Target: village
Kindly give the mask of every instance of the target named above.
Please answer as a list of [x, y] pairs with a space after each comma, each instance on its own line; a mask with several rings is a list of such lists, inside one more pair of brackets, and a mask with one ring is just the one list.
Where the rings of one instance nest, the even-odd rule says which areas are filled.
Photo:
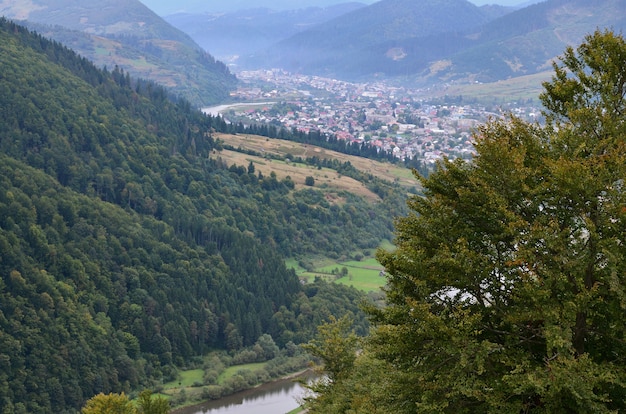
[[323, 77], [291, 74], [281, 70], [243, 71], [237, 75], [245, 84], [230, 95], [238, 102], [265, 102], [260, 106], [234, 105], [223, 114], [227, 120], [261, 123], [265, 123], [306, 132], [315, 130], [350, 141], [365, 142], [393, 153], [399, 159], [418, 159], [429, 165], [442, 157], [455, 158], [471, 158], [473, 154], [472, 132], [480, 125], [492, 118], [502, 117], [509, 112], [527, 121], [537, 120], [541, 113], [538, 106], [513, 103], [505, 105], [487, 105], [475, 102], [466, 104], [461, 97], [442, 99], [424, 99], [424, 90], [389, 85], [384, 82], [370, 83], [352, 83]]

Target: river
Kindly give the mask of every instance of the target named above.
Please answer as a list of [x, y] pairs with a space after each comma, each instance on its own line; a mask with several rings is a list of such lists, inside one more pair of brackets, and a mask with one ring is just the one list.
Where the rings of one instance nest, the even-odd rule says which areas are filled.
[[298, 398], [304, 396], [304, 388], [293, 379], [282, 379], [261, 386], [212, 401], [174, 411], [178, 414], [284, 414], [299, 407]]
[[239, 107], [262, 106], [272, 105], [277, 102], [251, 102], [249, 103], [242, 103], [226, 104], [210, 107], [205, 107], [201, 109], [204, 113], [209, 115], [216, 116], [230, 109], [233, 109]]

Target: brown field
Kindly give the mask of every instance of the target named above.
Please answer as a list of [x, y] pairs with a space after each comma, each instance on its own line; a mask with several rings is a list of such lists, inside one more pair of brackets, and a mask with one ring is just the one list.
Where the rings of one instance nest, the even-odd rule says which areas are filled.
[[[371, 174], [384, 180], [397, 183], [408, 188], [414, 187], [418, 184], [409, 169], [391, 164], [348, 155], [313, 146], [284, 140], [274, 139], [253, 135], [239, 134], [235, 135], [225, 134], [215, 134], [214, 138], [222, 140], [225, 144], [235, 147], [253, 151], [260, 154], [275, 154], [283, 157], [288, 154], [304, 158], [315, 156], [324, 159], [335, 159], [341, 162], [349, 161], [354, 167], [363, 172]], [[262, 156], [254, 156], [230, 150], [225, 150], [211, 155], [213, 157], [220, 157], [229, 165], [235, 164], [247, 167], [252, 161], [256, 170], [267, 176], [273, 171], [279, 180], [290, 176], [297, 188], [304, 188], [305, 177], [312, 176], [315, 180], [315, 188], [326, 188], [338, 191], [345, 190], [367, 198], [371, 200], [379, 200], [378, 196], [369, 190], [360, 182], [352, 178], [344, 176], [333, 170], [324, 168], [320, 170], [315, 167], [302, 164], [269, 159]]]

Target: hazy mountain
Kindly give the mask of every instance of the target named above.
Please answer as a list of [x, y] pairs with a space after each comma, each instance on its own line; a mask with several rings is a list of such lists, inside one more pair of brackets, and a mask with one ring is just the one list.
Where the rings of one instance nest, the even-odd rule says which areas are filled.
[[473, 77], [481, 81], [491, 81], [535, 73], [551, 69], [551, 62], [568, 46], [580, 44], [584, 36], [599, 28], [612, 29], [619, 32], [626, 29], [626, 0], [549, 0], [545, 2], [532, 5], [499, 18], [468, 34], [463, 38], [472, 40], [463, 50], [446, 57], [449, 67], [442, 61], [437, 62], [442, 70], [438, 75], [448, 77]]
[[235, 61], [238, 56], [253, 54], [309, 28], [366, 6], [362, 3], [351, 2], [323, 8], [315, 7], [283, 11], [277, 11], [266, 8], [249, 9], [233, 12], [219, 14], [199, 13], [201, 14], [180, 13], [163, 17], [169, 23], [190, 35], [197, 43], [220, 59], [226, 61]]
[[291, 71], [330, 76], [353, 80], [384, 76], [438, 80], [463, 79], [490, 81], [534, 73], [547, 69], [552, 59], [567, 46], [579, 43], [583, 36], [598, 28], [612, 28], [619, 31], [626, 27], [626, 2], [622, 0], [550, 0], [501, 15], [507, 10], [479, 7], [463, 0], [428, 1], [419, 3], [397, 0], [383, 0], [377, 3], [305, 31], [279, 43], [262, 54], [251, 57], [248, 63], [252, 65], [281, 67]]
[[[200, 14], [210, 12], [230, 12], [248, 9], [259, 8], [270, 8], [273, 10], [290, 10], [313, 7], [327, 7], [339, 4], [345, 0], [213, 0], [209, 1], [203, 0], [183, 0], [175, 2], [168, 0], [143, 0], [141, 1], [161, 16], [179, 13], [185, 13]], [[513, 7], [517, 8], [541, 1], [537, 0], [524, 1], [518, 0], [472, 0], [472, 3], [480, 6], [497, 4], [499, 6]], [[363, 0], [362, 3], [369, 4], [374, 3], [379, 0]]]
[[[346, 0], [213, 0], [209, 1], [203, 0], [185, 0], [174, 2], [167, 0], [143, 0], [141, 1], [161, 16], [182, 13], [200, 14], [207, 13], [221, 13], [238, 11], [250, 9], [269, 8], [275, 11], [281, 11], [302, 9], [314, 7], [323, 8], [338, 5]], [[361, 3], [368, 4], [374, 3], [377, 0], [362, 0]]]
[[498, 18], [503, 16], [515, 10], [515, 7], [495, 5], [491, 4], [489, 5], [479, 6], [484, 15], [490, 20]]
[[222, 62], [217, 61], [200, 47], [187, 35], [169, 24], [137, 0], [104, 0], [100, 1], [62, 0], [34, 0], [27, 2], [0, 0], [0, 13], [9, 18], [22, 21], [43, 34], [67, 45], [100, 66], [112, 68], [116, 65], [139, 77], [154, 80], [181, 94], [198, 106], [223, 100], [236, 81]]
[[380, 45], [421, 36], [433, 36], [448, 32], [452, 29], [460, 31], [479, 26], [489, 21], [489, 15], [467, 0], [428, 0], [417, 2], [410, 0], [383, 0], [369, 6], [344, 15], [305, 31], [279, 43], [265, 52], [253, 57], [248, 61], [252, 65], [275, 66], [298, 72], [311, 73], [342, 77], [357, 77], [379, 71], [373, 69], [374, 62], [368, 63], [371, 57], [381, 63], [388, 61], [401, 61], [405, 56], [403, 51], [391, 46], [382, 56], [372, 56], [372, 49]]

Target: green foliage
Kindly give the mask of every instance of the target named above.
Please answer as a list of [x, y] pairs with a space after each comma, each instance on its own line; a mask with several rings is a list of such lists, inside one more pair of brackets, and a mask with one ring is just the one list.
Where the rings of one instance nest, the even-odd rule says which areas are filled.
[[320, 360], [322, 365], [316, 367], [316, 371], [322, 377], [309, 384], [305, 384], [306, 388], [313, 393], [313, 397], [305, 397], [304, 400], [311, 412], [342, 412], [334, 404], [347, 405], [345, 401], [337, 399], [336, 389], [343, 389], [343, 382], [352, 375], [358, 349], [358, 338], [352, 330], [352, 321], [346, 316], [339, 319], [331, 317], [329, 321], [319, 326], [317, 336], [302, 347], [309, 353]]
[[[92, 395], [148, 388], [176, 377], [177, 367], [212, 349], [239, 349], [252, 346], [264, 334], [270, 334], [277, 346], [308, 341], [319, 323], [332, 314], [352, 314], [364, 331], [368, 324], [356, 305], [363, 297], [354, 290], [322, 284], [303, 287], [293, 271], [286, 268], [281, 253], [337, 247], [339, 252], [349, 249], [351, 233], [370, 213], [384, 234], [392, 227], [381, 211], [347, 195], [345, 206], [331, 206], [318, 194], [296, 192], [269, 177], [267, 187], [244, 172], [241, 176], [208, 156], [217, 146], [211, 131], [227, 127], [223, 121], [193, 110], [186, 100], [171, 101], [164, 89], [152, 83], [131, 78], [123, 70], [101, 71], [68, 49], [5, 20], [0, 20], [0, 215], [0, 409], [34, 413], [77, 411]], [[259, 344], [265, 354], [275, 350], [267, 340]], [[353, 236], [373, 242], [372, 234], [357, 233]], [[312, 232], [309, 227], [320, 224], [323, 230]], [[305, 208], [308, 200], [320, 208]], [[341, 224], [344, 232], [330, 231]]]
[[[626, 40], [612, 33], [596, 31], [577, 49], [567, 49], [541, 97], [546, 109], [546, 126], [527, 124], [515, 118], [493, 121], [479, 129], [475, 137], [477, 156], [472, 162], [445, 160], [429, 178], [420, 177], [426, 195], [409, 200], [410, 214], [397, 220], [397, 250], [377, 255], [389, 274], [388, 307], [368, 309], [376, 326], [361, 357], [347, 371], [346, 386], [328, 390], [328, 404], [335, 404], [334, 412], [369, 412], [370, 396], [380, 397], [374, 405], [378, 411], [400, 413], [556, 413], [623, 412], [626, 390], [626, 327], [622, 322], [625, 306], [626, 244], [626, 193], [623, 183], [626, 172], [626, 67]], [[372, 369], [375, 381], [356, 368], [361, 365]]]
[[150, 390], [143, 390], [139, 395], [137, 399], [138, 411], [137, 409], [138, 414], [165, 414], [169, 413], [170, 408], [170, 404], [164, 397], [160, 396], [153, 396]]
[[329, 322], [323, 324], [318, 327], [318, 336], [302, 347], [314, 356], [322, 360], [323, 364], [320, 368], [320, 372], [326, 375], [331, 382], [340, 380], [342, 376], [349, 374], [356, 358], [358, 341], [357, 337], [351, 330], [352, 322], [349, 318], [345, 316], [339, 319], [331, 317]]
[[299, 343], [307, 342], [317, 334], [317, 327], [326, 322], [333, 316], [341, 315], [351, 318], [354, 322], [355, 333], [362, 336], [368, 332], [369, 324], [365, 315], [359, 306], [365, 302], [365, 297], [363, 293], [351, 287], [316, 279], [313, 283], [309, 283], [303, 286], [303, 293], [288, 307], [280, 307], [272, 318], [269, 333], [279, 346], [284, 346], [290, 342]]
[[124, 393], [120, 394], [115, 394], [111, 393], [106, 395], [101, 393], [88, 400], [86, 404], [81, 411], [82, 414], [137, 414], [137, 410], [134, 405]]
[[257, 359], [262, 360], [268, 360], [273, 359], [278, 355], [279, 349], [270, 334], [264, 334], [260, 336], [255, 345], [255, 351], [258, 346]]
[[[217, 60], [196, 44], [185, 34], [169, 25], [137, 1], [122, 3], [107, 0], [98, 4], [83, 4], [63, 2], [48, 4], [45, 11], [34, 7], [28, 14], [28, 21], [24, 22], [30, 29], [46, 35], [74, 50], [99, 67], [113, 67], [117, 65], [133, 75], [168, 85], [170, 91], [188, 100], [198, 107], [221, 102], [228, 97], [230, 90], [234, 89], [237, 81], [225, 64]], [[22, 12], [9, 7], [5, 15], [14, 17]]]

